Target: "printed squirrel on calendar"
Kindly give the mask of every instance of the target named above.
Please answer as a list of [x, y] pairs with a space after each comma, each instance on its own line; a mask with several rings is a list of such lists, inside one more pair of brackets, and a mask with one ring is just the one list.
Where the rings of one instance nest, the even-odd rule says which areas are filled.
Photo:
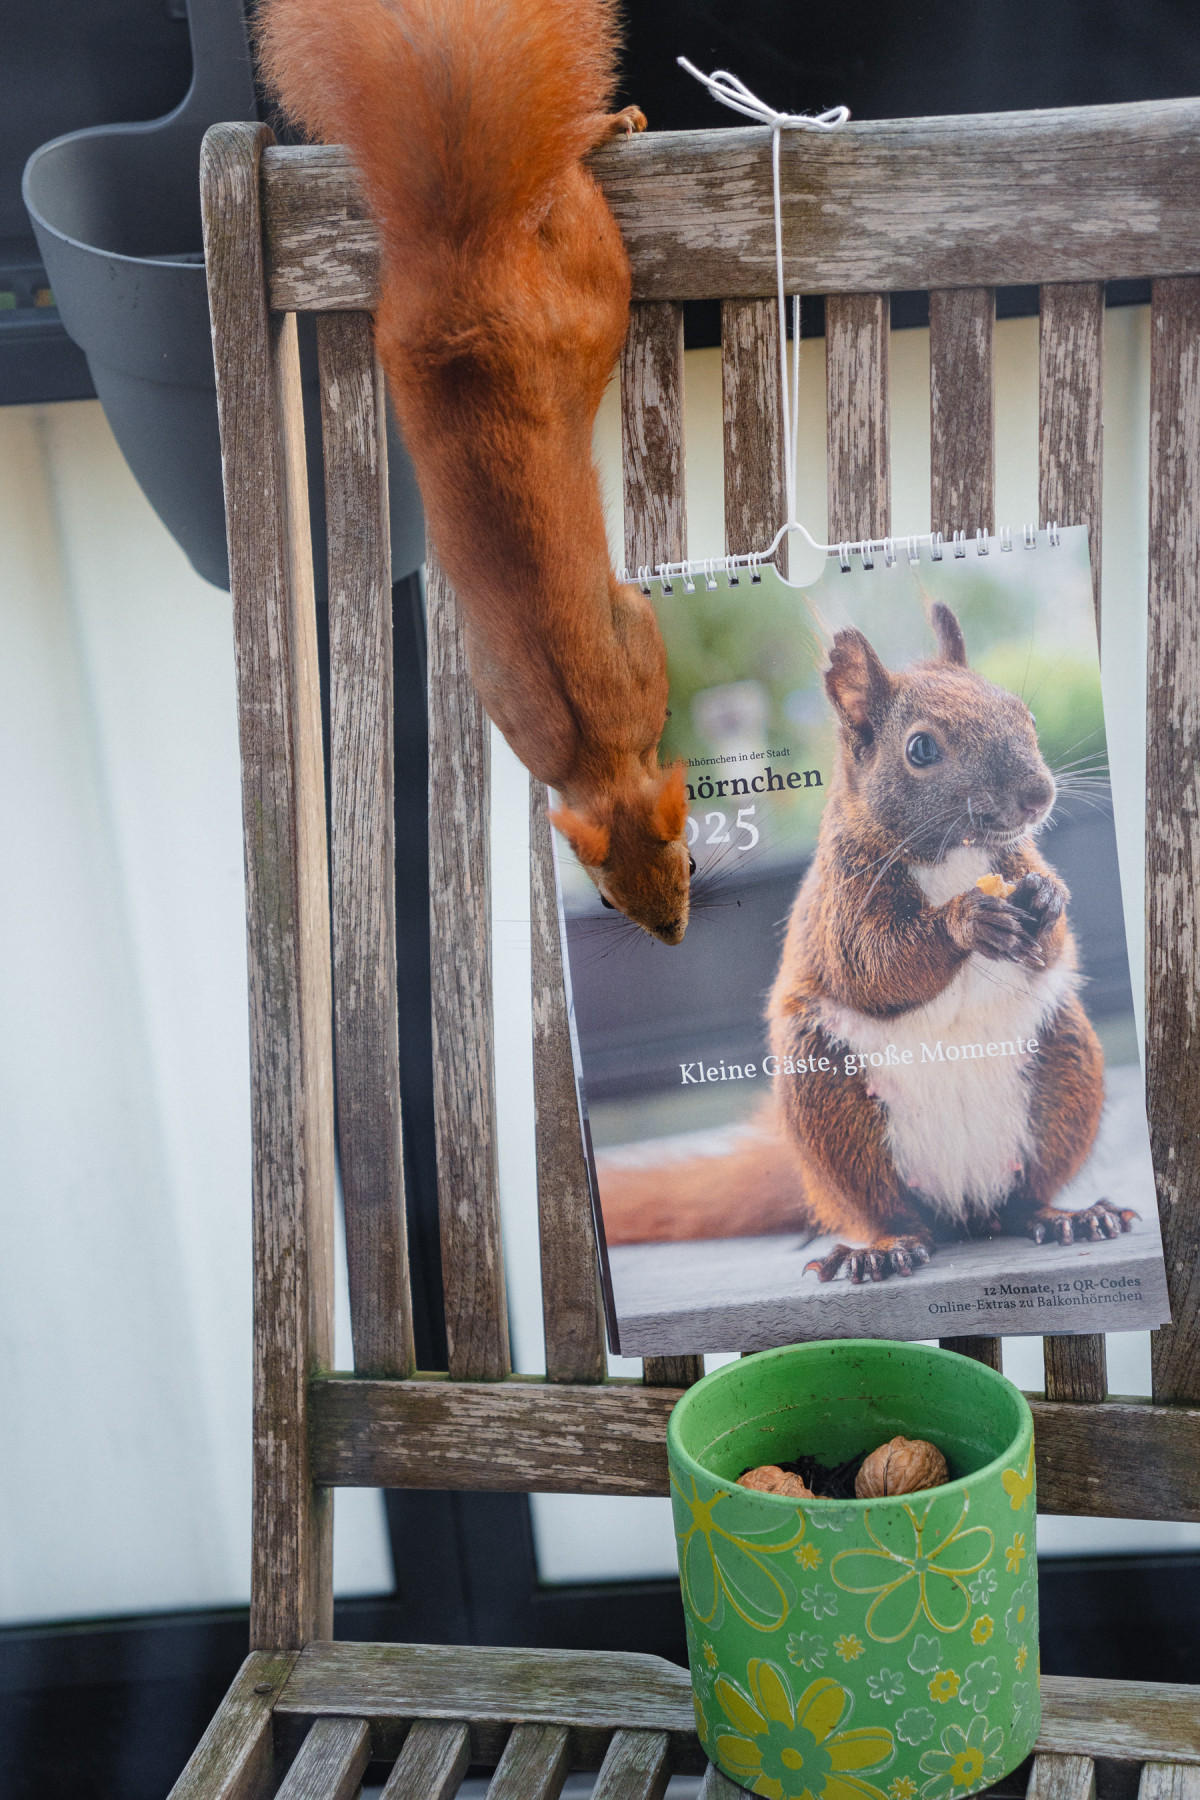
[[769, 564], [645, 578], [667, 643], [671, 701], [662, 753], [684, 765], [693, 874], [690, 924], [680, 944], [668, 947], [606, 909], [561, 840], [557, 850], [582, 1102], [612, 1344], [628, 1355], [750, 1350], [807, 1338], [1145, 1330], [1169, 1319], [1118, 858], [1141, 861], [1141, 820], [1113, 810], [1086, 529], [1065, 527], [952, 545], [896, 542], [867, 555], [832, 557], [813, 586], [792, 586]]

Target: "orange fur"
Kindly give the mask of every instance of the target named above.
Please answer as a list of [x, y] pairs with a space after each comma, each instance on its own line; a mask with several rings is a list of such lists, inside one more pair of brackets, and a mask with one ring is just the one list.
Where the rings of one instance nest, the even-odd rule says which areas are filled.
[[383, 258], [376, 341], [422, 492], [429, 529], [465, 620], [473, 679], [490, 714], [528, 769], [610, 841], [605, 859], [589, 870], [608, 900], [666, 941], [679, 942], [688, 918], [688, 873], [681, 823], [665, 842], [660, 804], [673, 779], [656, 760], [668, 700], [665, 655], [653, 608], [637, 588], [615, 580], [590, 442], [593, 422], [626, 332], [631, 275], [619, 232], [600, 190], [579, 160], [607, 137], [645, 124], [636, 108], [611, 116], [616, 31], [606, 0], [267, 0], [257, 26], [265, 77], [287, 111], [314, 136], [348, 145], [380, 227]]
[[567, 839], [580, 863], [589, 868], [597, 868], [603, 865], [609, 853], [610, 833], [607, 828], [577, 814], [567, 806], [549, 811], [550, 820]]

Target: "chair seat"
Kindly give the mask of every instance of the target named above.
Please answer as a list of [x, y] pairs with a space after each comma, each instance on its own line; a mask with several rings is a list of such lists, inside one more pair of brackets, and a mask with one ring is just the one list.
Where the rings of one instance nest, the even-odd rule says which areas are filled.
[[[671, 1774], [704, 1774], [707, 1800], [739, 1794], [706, 1760], [696, 1734], [688, 1673], [658, 1657], [633, 1654], [320, 1641], [297, 1653], [254, 1652], [249, 1656], [175, 1789], [171, 1800], [252, 1800], [277, 1790], [280, 1800], [353, 1800], [368, 1763], [393, 1764], [384, 1800], [452, 1800], [469, 1766], [495, 1768], [490, 1800], [554, 1800], [571, 1770], [599, 1770], [596, 1800], [658, 1800]], [[1037, 1800], [1090, 1800], [1100, 1764], [1102, 1793], [1148, 1800], [1200, 1800], [1200, 1688], [1043, 1676], [1043, 1727], [1031, 1769], [1009, 1778], [998, 1791]]]

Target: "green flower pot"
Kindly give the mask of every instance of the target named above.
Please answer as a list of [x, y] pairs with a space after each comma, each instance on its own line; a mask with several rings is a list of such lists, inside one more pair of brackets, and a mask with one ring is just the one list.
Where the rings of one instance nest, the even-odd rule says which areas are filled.
[[[708, 1756], [732, 1781], [770, 1800], [955, 1800], [986, 1788], [1019, 1765], [1034, 1747], [1040, 1726], [1033, 1421], [1022, 1395], [997, 1372], [952, 1352], [899, 1342], [845, 1339], [770, 1350], [724, 1366], [691, 1388], [672, 1413], [667, 1436], [672, 1496], [698, 1731]], [[800, 1502], [738, 1488], [735, 1479], [749, 1466], [811, 1454], [832, 1467], [899, 1434], [931, 1440], [944, 1452], [955, 1480], [935, 1490], [880, 1500]]]

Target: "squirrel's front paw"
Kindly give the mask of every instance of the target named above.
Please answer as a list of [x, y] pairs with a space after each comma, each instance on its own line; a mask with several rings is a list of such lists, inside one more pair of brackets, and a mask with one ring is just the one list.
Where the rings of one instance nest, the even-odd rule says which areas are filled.
[[1040, 960], [1027, 930], [1026, 914], [1014, 907], [1009, 900], [983, 893], [977, 888], [971, 888], [950, 900], [944, 909], [946, 928], [952, 940], [965, 954], [978, 953], [995, 960], [1019, 961]]
[[1008, 903], [1023, 915], [1025, 934], [1031, 946], [1036, 946], [1053, 928], [1065, 911], [1069, 895], [1063, 884], [1051, 876], [1032, 870], [1027, 872], [1015, 886], [1008, 898]]

